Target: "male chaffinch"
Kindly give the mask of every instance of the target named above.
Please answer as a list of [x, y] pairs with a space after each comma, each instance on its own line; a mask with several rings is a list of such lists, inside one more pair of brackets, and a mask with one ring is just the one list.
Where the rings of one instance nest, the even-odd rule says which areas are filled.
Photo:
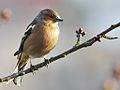
[[[57, 12], [50, 9], [45, 9], [41, 11], [40, 12], [35, 18], [29, 25], [26, 29], [28, 30], [24, 33], [23, 39], [22, 37], [21, 43], [19, 48], [14, 54], [14, 56], [17, 56], [18, 60], [15, 71], [14, 72], [14, 73], [19, 72], [23, 70], [24, 70], [24, 69], [30, 58], [41, 58], [43, 57], [51, 51], [56, 45], [58, 41], [59, 35], [59, 29], [58, 22], [64, 21], [60, 18], [60, 17]], [[22, 81], [22, 77], [18, 77], [20, 78], [14, 78], [13, 81], [15, 85], [20, 85], [20, 84]]]

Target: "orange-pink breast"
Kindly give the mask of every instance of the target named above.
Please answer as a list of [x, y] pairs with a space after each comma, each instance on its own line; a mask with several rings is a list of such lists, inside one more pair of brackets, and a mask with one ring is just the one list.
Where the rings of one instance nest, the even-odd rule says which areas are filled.
[[40, 23], [36, 25], [33, 29], [31, 34], [27, 39], [24, 44], [23, 51], [30, 56], [34, 58], [38, 58], [43, 56], [47, 54], [54, 48], [58, 41], [59, 35], [59, 28], [57, 24], [55, 25], [48, 25], [40, 24]]

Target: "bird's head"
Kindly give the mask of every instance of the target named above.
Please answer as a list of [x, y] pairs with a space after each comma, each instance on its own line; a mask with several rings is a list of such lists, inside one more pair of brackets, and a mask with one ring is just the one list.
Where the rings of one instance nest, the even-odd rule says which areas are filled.
[[50, 9], [45, 9], [41, 11], [40, 12], [37, 16], [36, 18], [38, 21], [49, 22], [49, 21], [54, 23], [58, 22], [62, 22], [64, 20], [62, 20], [57, 12]]

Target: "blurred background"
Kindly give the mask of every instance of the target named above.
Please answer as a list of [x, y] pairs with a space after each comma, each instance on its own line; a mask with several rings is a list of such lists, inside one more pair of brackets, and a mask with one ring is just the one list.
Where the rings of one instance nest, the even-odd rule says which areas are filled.
[[[108, 28], [112, 24], [119, 22], [120, 18], [120, 0], [0, 0], [0, 10], [1, 14], [0, 19], [0, 71], [0, 77], [4, 77], [11, 74], [14, 70], [17, 60], [13, 55], [13, 54], [18, 48], [22, 37], [28, 24], [29, 24], [39, 12], [41, 10], [47, 8], [51, 8], [59, 13], [64, 22], [59, 24], [61, 30], [59, 42], [55, 48], [48, 56], [49, 57], [57, 55], [70, 48], [75, 44], [76, 40], [76, 35], [75, 31], [81, 27], [83, 27], [87, 34], [82, 40], [82, 43], [95, 35]], [[111, 79], [113, 76], [113, 70], [116, 63], [120, 63], [120, 54], [119, 52], [120, 48], [120, 32], [118, 27], [117, 30], [112, 31], [107, 35], [115, 36], [119, 37], [117, 40], [110, 41], [103, 39], [101, 43], [97, 42], [92, 46], [78, 51], [74, 53], [49, 65], [49, 68], [43, 68], [38, 70], [35, 75], [29, 74], [24, 76], [23, 84], [19, 87], [15, 86], [12, 82], [7, 85], [3, 83], [0, 84], [0, 90], [103, 90], [104, 85], [103, 85], [105, 81]], [[36, 59], [32, 61], [35, 64], [42, 62], [40, 59]], [[120, 90], [119, 85], [118, 88], [113, 90]]]

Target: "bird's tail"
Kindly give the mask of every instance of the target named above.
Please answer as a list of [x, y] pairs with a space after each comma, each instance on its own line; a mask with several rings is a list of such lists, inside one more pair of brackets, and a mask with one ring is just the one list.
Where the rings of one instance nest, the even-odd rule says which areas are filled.
[[[28, 63], [29, 57], [29, 56], [24, 53], [20, 53], [19, 55], [18, 53], [18, 61], [15, 69], [13, 73], [17, 73], [24, 70], [27, 63]], [[18, 86], [20, 86], [21, 83], [23, 78], [24, 77], [20, 76], [18, 77], [13, 79], [14, 84]]]
[[[22, 78], [24, 77], [21, 76], [16, 78], [15, 78], [10, 81], [13, 81], [14, 84], [18, 86], [20, 86], [21, 82], [22, 84]], [[18, 67], [19, 66], [17, 66], [14, 71], [13, 74], [16, 73], [18, 73], [19, 72]]]

